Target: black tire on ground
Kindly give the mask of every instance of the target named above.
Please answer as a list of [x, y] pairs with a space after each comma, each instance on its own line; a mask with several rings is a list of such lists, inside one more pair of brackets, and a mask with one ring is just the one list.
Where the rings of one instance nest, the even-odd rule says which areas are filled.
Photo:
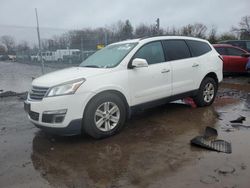
[[[92, 137], [96, 139], [99, 139], [111, 136], [119, 132], [122, 128], [125, 122], [126, 118], [126, 109], [125, 105], [123, 101], [118, 95], [111, 93], [106, 92], [97, 95], [93, 98], [90, 101], [86, 107], [83, 117], [83, 125], [82, 123], [83, 128], [83, 132], [86, 133]], [[95, 121], [96, 116], [95, 115], [96, 111], [100, 105], [104, 104], [106, 102], [110, 102], [114, 104], [119, 108], [120, 116], [119, 120], [116, 126], [112, 129], [108, 131], [103, 131], [98, 128], [95, 122], [96, 120]]]
[[[195, 102], [197, 106], [201, 107], [208, 106], [212, 104], [216, 96], [217, 91], [218, 89], [218, 85], [217, 81], [213, 78], [209, 77], [205, 77], [201, 83], [200, 87], [196, 96], [193, 97], [193, 99]], [[208, 87], [209, 86], [214, 88], [214, 90], [213, 95], [209, 95], [211, 96], [211, 98], [209, 101], [208, 98], [204, 96], [204, 93], [206, 89], [206, 87]], [[211, 92], [212, 94], [212, 91]]]

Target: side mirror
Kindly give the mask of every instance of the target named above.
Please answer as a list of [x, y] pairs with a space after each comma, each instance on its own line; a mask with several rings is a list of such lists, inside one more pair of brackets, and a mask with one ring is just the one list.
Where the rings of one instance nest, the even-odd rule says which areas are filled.
[[132, 66], [133, 68], [136, 67], [134, 68], [148, 67], [148, 64], [146, 59], [136, 58], [132, 61]]
[[247, 57], [245, 58], [250, 57], [250, 53], [244, 53], [240, 55], [243, 57]]

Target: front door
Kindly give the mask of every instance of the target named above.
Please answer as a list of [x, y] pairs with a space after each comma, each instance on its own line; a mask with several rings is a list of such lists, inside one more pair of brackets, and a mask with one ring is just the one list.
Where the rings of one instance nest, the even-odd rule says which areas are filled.
[[133, 59], [138, 58], [146, 59], [149, 65], [148, 67], [137, 68], [129, 69], [128, 72], [129, 84], [130, 88], [131, 104], [135, 105], [147, 102], [152, 101], [166, 97], [171, 96], [172, 89], [171, 82], [171, 75], [172, 71], [171, 68], [171, 64], [165, 60], [165, 59], [161, 41], [157, 41], [146, 44], [141, 48], [137, 51], [133, 58]]

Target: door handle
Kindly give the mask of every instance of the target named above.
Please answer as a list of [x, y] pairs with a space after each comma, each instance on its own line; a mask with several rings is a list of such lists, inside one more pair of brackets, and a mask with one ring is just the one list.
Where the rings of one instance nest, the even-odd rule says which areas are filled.
[[191, 66], [194, 67], [198, 67], [200, 65], [196, 63], [195, 63]]
[[166, 73], [170, 72], [170, 69], [164, 69], [160, 72], [162, 73]]

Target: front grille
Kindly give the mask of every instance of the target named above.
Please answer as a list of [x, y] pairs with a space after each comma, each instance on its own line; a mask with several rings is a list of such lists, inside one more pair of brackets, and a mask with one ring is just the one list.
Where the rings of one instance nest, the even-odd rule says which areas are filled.
[[32, 86], [32, 88], [29, 94], [29, 98], [33, 100], [42, 100], [49, 88], [44, 87]]
[[29, 115], [32, 120], [38, 121], [39, 119], [39, 113], [32, 111], [31, 112], [30, 110]]

